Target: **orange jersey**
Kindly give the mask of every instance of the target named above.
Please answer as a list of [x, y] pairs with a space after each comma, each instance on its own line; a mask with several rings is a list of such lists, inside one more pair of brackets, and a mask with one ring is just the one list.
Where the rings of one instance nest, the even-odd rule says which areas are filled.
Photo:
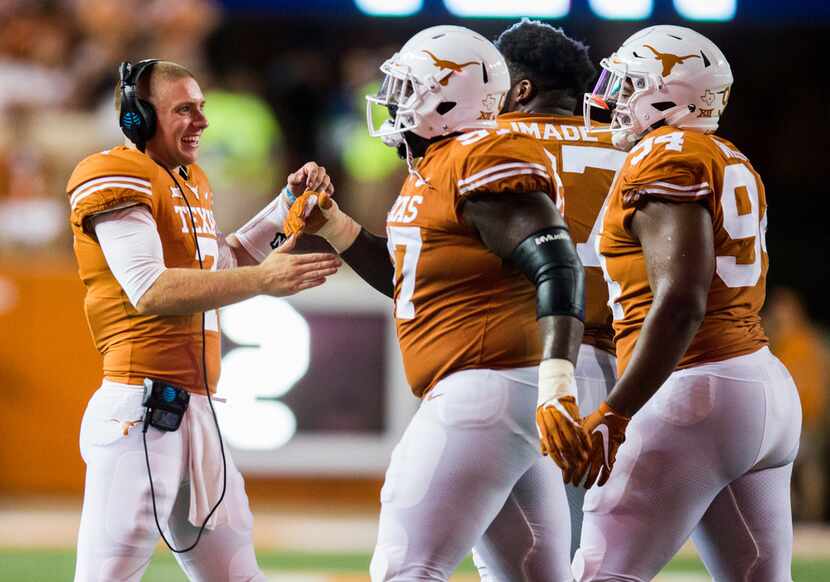
[[608, 306], [608, 293], [593, 240], [599, 232], [599, 214], [608, 193], [615, 174], [625, 158], [625, 153], [617, 150], [612, 146], [610, 133], [591, 134], [584, 129], [582, 117], [533, 114], [515, 112], [498, 116], [498, 126], [529, 135], [540, 141], [554, 164], [564, 188], [562, 211], [585, 271], [585, 330], [583, 342], [614, 354], [614, 335], [611, 312]]
[[632, 218], [642, 200], [650, 198], [679, 202], [696, 202], [704, 204], [712, 216], [716, 269], [709, 292], [705, 318], [677, 368], [684, 368], [722, 360], [754, 352], [768, 343], [762, 327], [759, 313], [764, 301], [768, 261], [765, 242], [766, 220], [766, 201], [763, 183], [745, 156], [730, 143], [715, 136], [665, 126], [649, 133], [629, 152], [607, 202], [599, 245], [611, 297], [620, 375], [626, 367], [653, 299], [641, 246], [629, 230]]
[[388, 248], [395, 267], [395, 286], [394, 291], [396, 326], [407, 378], [414, 393], [420, 397], [448, 373], [465, 369], [482, 368], [499, 369], [537, 365], [541, 358], [541, 343], [536, 318], [536, 289], [523, 273], [487, 249], [474, 228], [463, 221], [461, 208], [465, 198], [485, 192], [509, 196], [517, 192], [546, 192], [555, 200], [556, 187], [551, 163], [535, 140], [508, 130], [483, 129], [431, 144], [417, 169], [426, 182], [411, 174], [404, 183], [400, 195], [387, 216]]
[[[121, 146], [89, 156], [77, 165], [66, 187], [71, 208], [70, 218], [79, 273], [86, 287], [85, 312], [97, 348], [102, 355], [104, 376], [115, 382], [141, 384], [144, 378], [159, 379], [195, 392], [204, 392], [202, 356], [202, 315], [174, 316], [141, 315], [135, 309], [108, 267], [106, 260], [90, 226], [89, 218], [106, 211], [139, 204], [147, 207], [155, 220], [162, 244], [165, 263], [168, 268], [200, 268], [187, 206], [180, 188], [186, 188], [205, 269], [215, 269], [218, 247], [213, 210], [213, 198], [207, 178], [197, 165], [189, 166], [189, 180], [174, 172], [176, 183], [164, 169], [138, 150]], [[217, 313], [205, 312], [205, 351], [209, 387], [215, 392], [220, 370], [220, 338]]]

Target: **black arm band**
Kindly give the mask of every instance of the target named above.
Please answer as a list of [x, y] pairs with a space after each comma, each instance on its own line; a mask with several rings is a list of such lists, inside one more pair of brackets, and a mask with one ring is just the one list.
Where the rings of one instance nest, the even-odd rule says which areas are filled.
[[566, 226], [552, 226], [535, 232], [519, 244], [510, 255], [510, 259], [531, 281], [537, 287], [537, 318], [553, 315], [561, 315], [572, 316], [584, 321], [584, 271]]

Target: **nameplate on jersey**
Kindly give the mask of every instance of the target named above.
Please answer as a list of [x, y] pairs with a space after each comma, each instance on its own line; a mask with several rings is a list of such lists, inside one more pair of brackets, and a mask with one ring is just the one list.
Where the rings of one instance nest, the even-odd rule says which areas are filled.
[[510, 125], [514, 133], [523, 133], [538, 139], [564, 141], [575, 141], [596, 142], [600, 140], [596, 137], [590, 135], [583, 126], [569, 125], [559, 125], [548, 123], [513, 121]]

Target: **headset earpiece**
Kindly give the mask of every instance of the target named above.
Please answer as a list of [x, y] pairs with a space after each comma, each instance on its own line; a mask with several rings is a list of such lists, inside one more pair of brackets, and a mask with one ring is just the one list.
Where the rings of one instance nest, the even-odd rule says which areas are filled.
[[122, 62], [119, 67], [121, 94], [119, 124], [124, 134], [131, 142], [135, 143], [139, 150], [144, 151], [146, 144], [154, 135], [156, 128], [156, 113], [153, 106], [149, 101], [139, 98], [137, 94], [137, 86], [142, 74], [159, 61], [154, 59], [147, 59], [134, 64], [127, 62]]

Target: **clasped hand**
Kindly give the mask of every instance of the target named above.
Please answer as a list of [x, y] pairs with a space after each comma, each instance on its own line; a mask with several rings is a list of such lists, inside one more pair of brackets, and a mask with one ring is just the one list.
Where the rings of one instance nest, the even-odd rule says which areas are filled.
[[542, 453], [550, 456], [562, 470], [564, 482], [588, 489], [595, 484], [602, 486], [607, 482], [615, 463], [618, 449], [625, 440], [625, 431], [630, 419], [616, 412], [604, 401], [594, 413], [582, 420], [575, 397], [568, 395], [556, 399], [537, 408], [536, 419], [542, 446]]

